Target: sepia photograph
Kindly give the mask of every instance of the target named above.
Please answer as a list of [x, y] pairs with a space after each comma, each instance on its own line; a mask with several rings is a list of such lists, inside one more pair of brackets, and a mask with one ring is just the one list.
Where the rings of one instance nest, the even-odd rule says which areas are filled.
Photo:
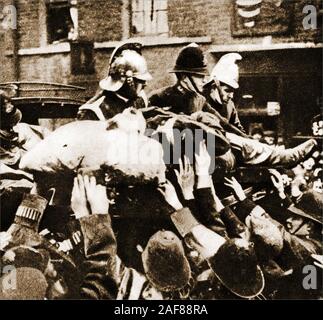
[[[0, 207], [0, 300], [97, 300], [124, 301], [110, 310], [115, 316], [136, 315], [141, 318], [168, 315], [208, 315], [209, 300], [323, 300], [323, 211], [322, 26], [323, 6], [321, 0], [0, 0]], [[147, 300], [161, 302], [152, 308]], [[139, 301], [128, 306], [129, 300]]]

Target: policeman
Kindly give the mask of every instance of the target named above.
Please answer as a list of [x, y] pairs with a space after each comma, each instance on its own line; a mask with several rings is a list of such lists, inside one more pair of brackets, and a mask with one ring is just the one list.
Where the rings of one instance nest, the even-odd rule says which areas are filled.
[[152, 106], [165, 107], [171, 107], [171, 111], [178, 114], [180, 113], [189, 114], [202, 110], [206, 101], [202, 94], [205, 78], [208, 74], [207, 67], [204, 55], [198, 44], [192, 43], [181, 50], [176, 61], [176, 63], [173, 69], [168, 72], [175, 73], [177, 80], [176, 84], [171, 86], [162, 88], [151, 93], [149, 100]]
[[[311, 139], [296, 147], [291, 149], [281, 150], [260, 142], [251, 139], [244, 133], [232, 101], [234, 88], [238, 88], [238, 66], [234, 63], [242, 57], [235, 53], [226, 55], [219, 62], [213, 71], [212, 83], [216, 77], [218, 96], [218, 103], [221, 102], [224, 116], [217, 110], [208, 103], [204, 89], [208, 83], [205, 79], [208, 74], [205, 59], [203, 52], [198, 45], [193, 43], [183, 48], [180, 52], [176, 61], [175, 67], [170, 72], [176, 73], [177, 81], [175, 85], [160, 89], [151, 93], [149, 100], [150, 104], [161, 108], [169, 108], [173, 114], [184, 114], [195, 120], [216, 130], [218, 136], [225, 136], [225, 137], [243, 164], [254, 165], [278, 166], [293, 167], [309, 155], [317, 144], [315, 140]], [[227, 167], [232, 167], [232, 155], [228, 156], [226, 155], [226, 159]], [[225, 105], [230, 102], [230, 107]], [[224, 151], [228, 152], [227, 146]], [[188, 123], [185, 118], [184, 122]], [[220, 156], [224, 156], [223, 152]]]
[[100, 89], [98, 93], [84, 105], [80, 107], [78, 115], [78, 120], [104, 120], [109, 119], [120, 113], [125, 109], [131, 107], [139, 108], [147, 106], [147, 99], [144, 92], [145, 83], [153, 78], [148, 71], [146, 60], [141, 53], [141, 45], [137, 43], [127, 43], [116, 48], [111, 57], [109, 65], [109, 69], [107, 77], [100, 81]]

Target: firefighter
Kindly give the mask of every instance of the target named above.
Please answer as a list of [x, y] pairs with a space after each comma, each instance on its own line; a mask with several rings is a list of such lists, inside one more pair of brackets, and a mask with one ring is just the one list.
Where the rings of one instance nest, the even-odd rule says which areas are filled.
[[[150, 105], [165, 109], [169, 109], [165, 112], [171, 112], [174, 118], [185, 117], [187, 118], [183, 121], [187, 123], [192, 119], [209, 127], [216, 130], [217, 135], [223, 137], [230, 145], [235, 152], [234, 154], [238, 161], [244, 164], [251, 165], [279, 166], [292, 167], [306, 158], [313, 150], [317, 143], [315, 140], [311, 139], [296, 147], [291, 149], [282, 150], [257, 141], [253, 140], [242, 131], [242, 126], [237, 124], [237, 117], [233, 116], [236, 111], [232, 111], [229, 119], [220, 114], [220, 112], [210, 105], [204, 95], [203, 89], [207, 83], [206, 76], [208, 75], [207, 66], [203, 52], [199, 46], [193, 43], [183, 48], [178, 55], [175, 66], [170, 72], [176, 74], [177, 80], [175, 85], [160, 89], [151, 93], [149, 100]], [[238, 69], [234, 63], [238, 57], [235, 53], [223, 58], [215, 70], [222, 81], [221, 90], [222, 94], [218, 93], [223, 102], [232, 100], [233, 95], [228, 93], [224, 94], [224, 84], [228, 83], [232, 86], [237, 88]], [[224, 158], [226, 168], [232, 168], [232, 156], [226, 147], [225, 153], [221, 154]], [[233, 71], [232, 75], [218, 72], [218, 70], [223, 70], [228, 64]], [[232, 115], [235, 120], [231, 120]]]
[[236, 108], [233, 101], [234, 91], [238, 89], [239, 85], [238, 81], [239, 77], [239, 69], [236, 61], [243, 59], [239, 53], [230, 53], [221, 57], [220, 59], [211, 72], [210, 80], [204, 85], [204, 94], [207, 100], [207, 102], [233, 125], [240, 129], [241, 131], [246, 132], [241, 124]]
[[152, 92], [149, 97], [150, 106], [156, 106], [162, 108], [170, 108], [170, 111], [177, 114], [181, 114], [190, 115], [194, 113], [202, 111], [210, 113], [214, 115], [212, 123], [219, 123], [222, 128], [226, 131], [229, 131], [247, 137], [243, 132], [236, 127], [230, 124], [228, 120], [224, 117], [216, 110], [210, 106], [204, 95], [204, 87], [207, 81], [208, 74], [207, 63], [204, 53], [196, 43], [191, 43], [180, 51], [174, 67], [168, 72], [176, 74], [177, 81], [174, 85], [162, 88]]
[[130, 107], [141, 108], [147, 106], [147, 99], [144, 90], [147, 81], [151, 80], [152, 77], [148, 70], [146, 61], [141, 52], [141, 45], [137, 43], [127, 43], [116, 48], [111, 57], [109, 65], [109, 69], [107, 77], [101, 80], [99, 85], [100, 89], [97, 94], [84, 105], [80, 107], [78, 114], [78, 120], [104, 120], [112, 118], [117, 114]]

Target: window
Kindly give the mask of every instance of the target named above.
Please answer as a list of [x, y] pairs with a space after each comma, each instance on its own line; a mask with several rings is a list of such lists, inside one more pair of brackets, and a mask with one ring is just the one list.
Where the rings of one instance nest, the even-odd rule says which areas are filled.
[[48, 42], [51, 43], [69, 40], [76, 40], [78, 36], [78, 21], [77, 0], [47, 0], [47, 24]]
[[133, 36], [151, 36], [155, 35], [162, 36], [168, 36], [168, 18], [167, 11], [168, 7], [167, 0], [132, 0], [132, 23], [131, 32]]

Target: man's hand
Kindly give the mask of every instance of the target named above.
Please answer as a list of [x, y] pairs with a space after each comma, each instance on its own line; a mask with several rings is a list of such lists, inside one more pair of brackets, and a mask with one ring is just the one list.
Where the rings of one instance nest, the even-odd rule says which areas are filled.
[[79, 219], [88, 216], [92, 213], [93, 214], [109, 214], [109, 206], [110, 202], [107, 197], [105, 187], [96, 183], [96, 179], [93, 175], [92, 177], [78, 175], [74, 180], [74, 186], [72, 192], [71, 207], [75, 214], [76, 219]]
[[233, 177], [230, 179], [226, 177], [225, 178], [225, 185], [232, 189], [235, 196], [239, 201], [243, 201], [247, 198], [246, 197], [245, 193], [238, 181]]
[[199, 154], [195, 154], [195, 167], [197, 178], [197, 189], [209, 188], [213, 188], [213, 185], [212, 178], [209, 172], [210, 167], [211, 163], [211, 158], [207, 150], [204, 139], [203, 141], [200, 142], [199, 150]]
[[91, 213], [94, 214], [109, 214], [109, 206], [111, 202], [109, 201], [106, 193], [106, 189], [104, 186], [97, 184], [96, 179], [94, 176], [89, 177], [85, 175], [84, 180], [84, 184], [86, 192], [87, 199], [91, 209]]
[[195, 167], [197, 176], [209, 176], [209, 170], [211, 163], [211, 158], [207, 150], [206, 143], [205, 145], [205, 140], [204, 140], [200, 142], [199, 149], [199, 154], [196, 154], [195, 152], [195, 160], [196, 158]]
[[274, 186], [277, 190], [280, 198], [283, 199], [287, 198], [286, 197], [284, 188], [284, 184], [282, 176], [277, 170], [273, 169], [268, 169], [271, 175], [271, 179]]
[[76, 219], [80, 219], [82, 218], [90, 215], [90, 213], [87, 206], [87, 202], [86, 193], [85, 189], [83, 176], [79, 175], [74, 179], [74, 184], [72, 192], [71, 201], [71, 207], [75, 215]]
[[5, 249], [10, 242], [10, 241], [12, 237], [11, 235], [6, 232], [0, 232], [0, 249], [1, 251]]
[[189, 159], [185, 154], [184, 157], [184, 165], [181, 159], [179, 161], [179, 169], [181, 170], [175, 170], [175, 173], [177, 177], [178, 182], [180, 186], [185, 200], [195, 199], [194, 198], [193, 191], [194, 187], [195, 179], [194, 171]]
[[174, 187], [169, 180], [165, 180], [167, 181], [157, 189], [160, 191], [160, 192], [164, 197], [167, 203], [177, 211], [183, 208], [183, 206], [179, 200]]

